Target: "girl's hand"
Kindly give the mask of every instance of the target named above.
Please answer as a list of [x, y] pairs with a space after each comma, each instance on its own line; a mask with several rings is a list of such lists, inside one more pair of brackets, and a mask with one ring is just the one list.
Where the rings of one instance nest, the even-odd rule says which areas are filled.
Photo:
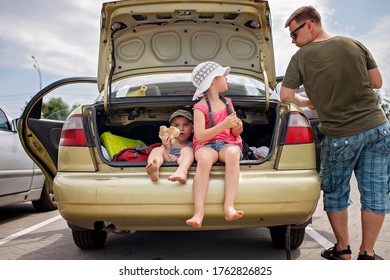
[[238, 118], [237, 119], [237, 123], [232, 129], [232, 131], [233, 135], [237, 137], [238, 136], [243, 132], [243, 125], [242, 121]]
[[236, 112], [234, 112], [228, 116], [227, 117], [224, 121], [223, 123], [225, 124], [226, 128], [231, 128], [235, 127], [238, 123], [238, 121], [240, 121], [238, 117], [236, 116]]
[[240, 129], [244, 126], [243, 125], [242, 121], [238, 118], [237, 119], [236, 125], [232, 128], [235, 129]]

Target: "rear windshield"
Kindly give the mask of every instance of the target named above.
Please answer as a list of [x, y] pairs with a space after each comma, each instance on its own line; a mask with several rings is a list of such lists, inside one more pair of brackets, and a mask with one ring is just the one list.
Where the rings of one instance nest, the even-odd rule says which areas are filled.
[[[113, 83], [111, 88], [112, 94], [111, 98], [129, 98], [137, 96], [178, 96], [187, 95], [191, 96], [195, 93], [195, 88], [191, 81], [191, 74], [160, 74], [158, 75], [152, 75], [127, 78]], [[229, 96], [233, 96], [237, 95], [242, 96], [250, 96], [265, 97], [265, 88], [263, 83], [252, 78], [230, 74], [227, 76], [228, 86], [228, 92]], [[103, 100], [102, 92], [97, 100]], [[273, 95], [271, 91], [270, 95]]]

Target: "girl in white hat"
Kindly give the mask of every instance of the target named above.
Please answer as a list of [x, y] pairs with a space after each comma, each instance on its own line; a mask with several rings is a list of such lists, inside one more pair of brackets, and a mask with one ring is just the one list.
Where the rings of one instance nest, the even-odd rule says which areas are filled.
[[194, 117], [194, 132], [193, 141], [195, 158], [197, 162], [197, 166], [193, 183], [194, 211], [194, 216], [186, 221], [187, 224], [196, 228], [201, 228], [204, 216], [204, 206], [208, 188], [210, 172], [213, 164], [219, 161], [225, 163], [225, 188], [224, 215], [226, 221], [233, 221], [242, 218], [244, 214], [243, 210], [235, 210], [234, 203], [238, 187], [242, 144], [242, 140], [240, 136], [243, 130], [243, 126], [242, 122], [236, 115], [230, 98], [225, 98], [220, 94], [228, 90], [226, 77], [230, 71], [230, 67], [223, 67], [216, 62], [209, 61], [198, 64], [194, 69], [192, 73], [192, 81], [197, 89], [194, 95], [193, 100], [201, 98], [193, 107]]

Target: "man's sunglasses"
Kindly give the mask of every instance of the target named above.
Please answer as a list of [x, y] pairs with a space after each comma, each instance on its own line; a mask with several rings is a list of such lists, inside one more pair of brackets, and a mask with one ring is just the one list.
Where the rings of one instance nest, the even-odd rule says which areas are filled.
[[[290, 37], [295, 40], [297, 37], [296, 32], [301, 29], [306, 25], [307, 21], [304, 22], [304, 23], [299, 26], [290, 33]], [[311, 20], [309, 21], [313, 22], [315, 21]]]

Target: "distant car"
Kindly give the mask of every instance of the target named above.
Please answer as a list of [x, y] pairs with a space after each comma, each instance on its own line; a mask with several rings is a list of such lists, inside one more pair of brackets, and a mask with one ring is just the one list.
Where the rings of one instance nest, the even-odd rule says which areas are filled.
[[[209, 60], [232, 68], [227, 78], [229, 90], [223, 94], [232, 98], [235, 109], [244, 126], [242, 137], [255, 157], [246, 157], [240, 163], [240, 177], [236, 206], [246, 213], [242, 219], [232, 222], [225, 222], [223, 211], [224, 183], [224, 165], [218, 162], [212, 167], [202, 230], [218, 230], [263, 227], [269, 228], [272, 242], [279, 248], [298, 248], [304, 240], [306, 226], [310, 223], [320, 196], [320, 183], [316, 165], [315, 134], [312, 130], [312, 124], [299, 107], [271, 97], [276, 84], [276, 80], [270, 9], [267, 1], [239, 0], [172, 1], [144, 0], [104, 2], [102, 10], [97, 78], [80, 77], [63, 79], [49, 85], [31, 99], [20, 120], [18, 129], [24, 148], [45, 173], [48, 182], [53, 189], [60, 213], [72, 231], [75, 244], [82, 249], [91, 249], [103, 246], [109, 232], [124, 233], [136, 230], [195, 230], [184, 222], [193, 215], [192, 183], [197, 163], [190, 168], [186, 184], [171, 182], [166, 178], [177, 168], [176, 163], [163, 163], [159, 181], [153, 184], [145, 171], [146, 162], [114, 162], [109, 147], [117, 142], [103, 141], [103, 137], [110, 134], [131, 140], [140, 140], [149, 145], [159, 142], [158, 132], [161, 125], [169, 125], [169, 116], [178, 109], [190, 110], [196, 101], [191, 100], [196, 89], [191, 81], [191, 72], [198, 63]], [[44, 118], [42, 114], [43, 98], [48, 98], [55, 90], [68, 95], [67, 101], [90, 94], [88, 90], [67, 91], [66, 86], [90, 84], [100, 96], [93, 103], [82, 103], [63, 121]]]
[[56, 203], [53, 201], [53, 197], [42, 172], [26, 153], [21, 144], [17, 131], [17, 119], [13, 119], [6, 113], [4, 109], [0, 108], [0, 148], [1, 152], [0, 167], [0, 207], [11, 204], [22, 202], [31, 201], [34, 207], [40, 211], [48, 211], [57, 209]]
[[378, 94], [379, 102], [385, 113], [388, 119], [390, 120], [390, 97], [386, 96], [383, 94], [382, 94], [380, 90], [377, 90], [376, 93]]

